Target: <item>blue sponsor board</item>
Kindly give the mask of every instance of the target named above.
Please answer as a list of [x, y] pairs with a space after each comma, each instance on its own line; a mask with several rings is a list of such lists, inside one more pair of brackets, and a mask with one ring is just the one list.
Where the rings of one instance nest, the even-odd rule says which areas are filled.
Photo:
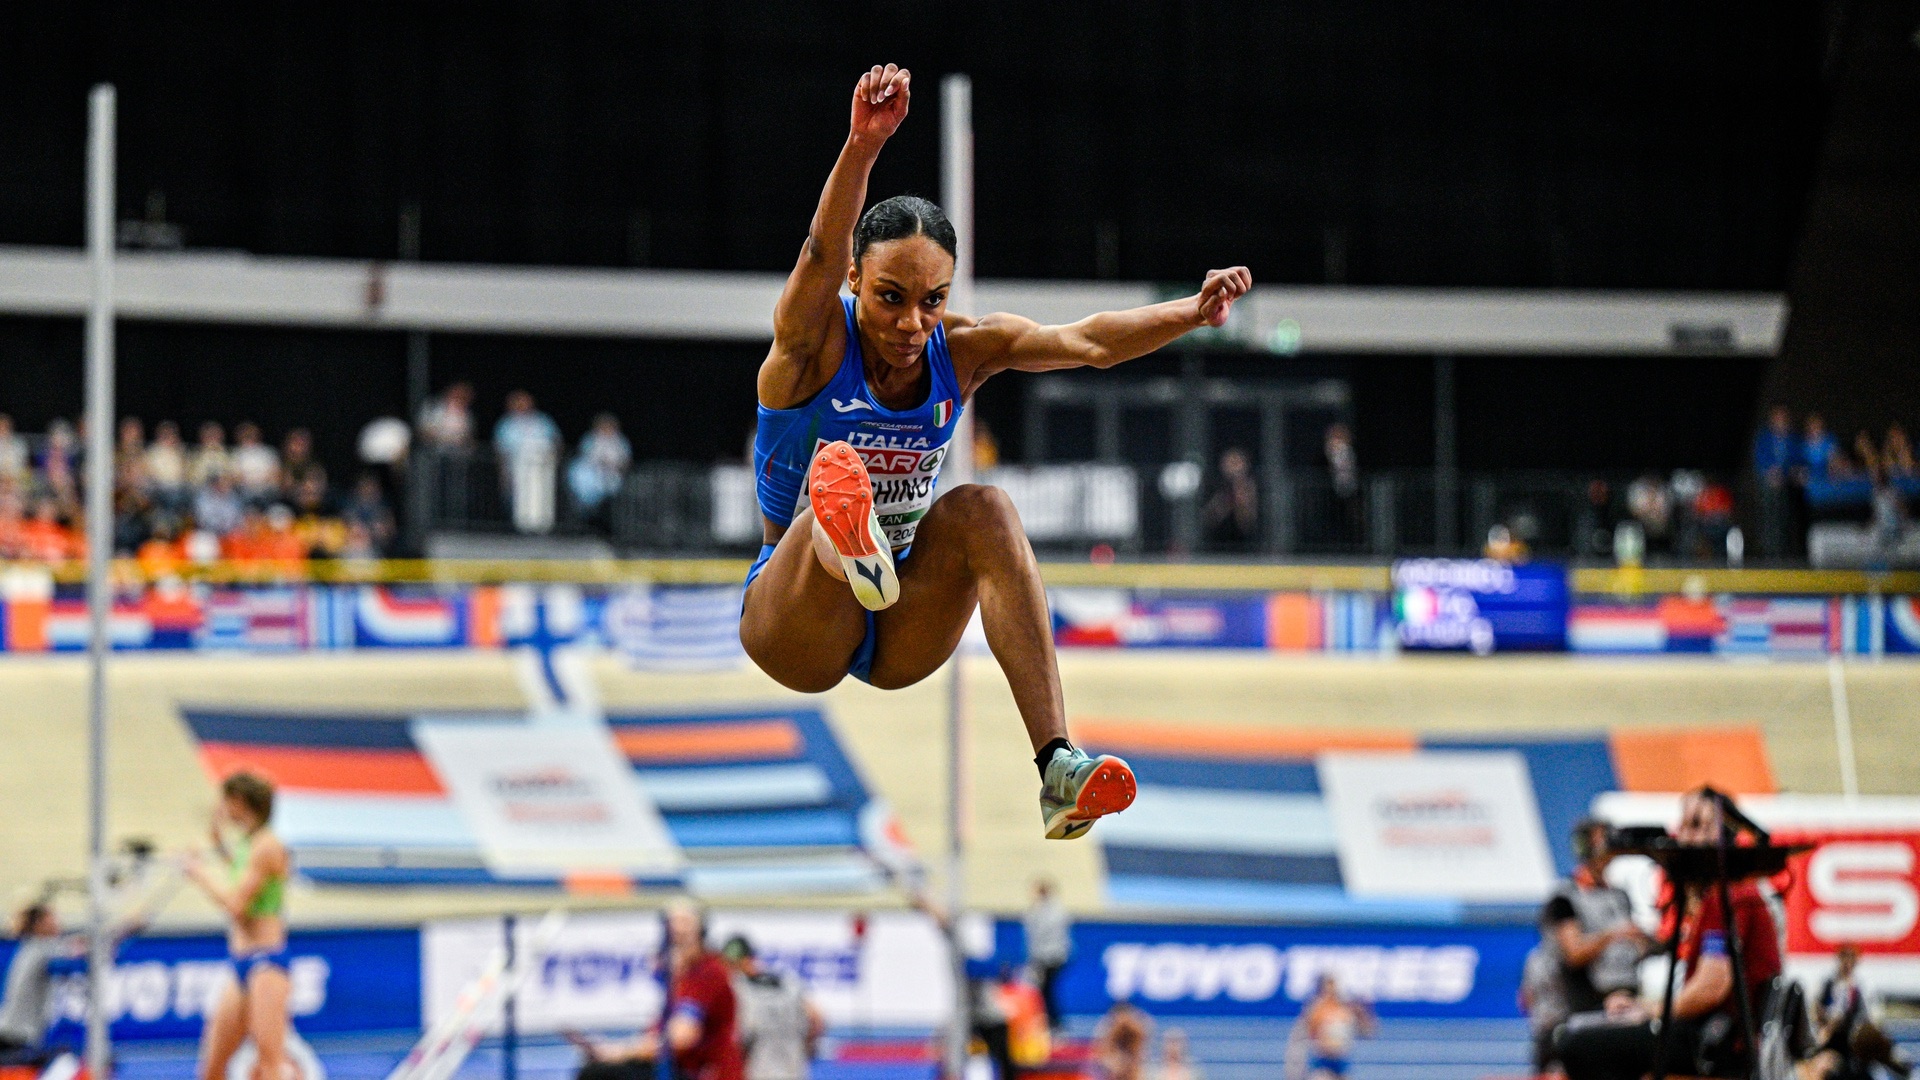
[[[1121, 1001], [1161, 1016], [1284, 1017], [1298, 1014], [1322, 974], [1332, 974], [1345, 993], [1370, 1001], [1383, 1017], [1474, 1019], [1518, 1017], [1517, 997], [1525, 956], [1539, 939], [1532, 926], [1415, 926], [1366, 928], [1083, 922], [1072, 927], [1073, 956], [1056, 985], [1064, 1012], [1081, 1015], [1099, 1015]], [[1020, 924], [1008, 921], [998, 924], [998, 957], [1010, 961], [1025, 956]]]
[[1565, 567], [1550, 563], [1509, 564], [1493, 560], [1416, 559], [1396, 562], [1392, 570], [1395, 623], [1401, 646], [1412, 649], [1466, 650], [1482, 654], [1498, 651], [1564, 651], [1567, 647], [1569, 586]]
[[[292, 985], [290, 1008], [296, 1029], [311, 1033], [406, 1029], [418, 1027], [421, 1010], [419, 931], [411, 929], [296, 932], [290, 936], [287, 966]], [[114, 1040], [197, 1038], [208, 1008], [233, 976], [224, 938], [210, 936], [142, 936], [122, 945], [111, 975], [109, 1002]], [[79, 965], [61, 962], [54, 975], [52, 1044], [76, 1046], [83, 1041], [87, 977]], [[15, 942], [0, 942], [0, 966], [10, 962]]]

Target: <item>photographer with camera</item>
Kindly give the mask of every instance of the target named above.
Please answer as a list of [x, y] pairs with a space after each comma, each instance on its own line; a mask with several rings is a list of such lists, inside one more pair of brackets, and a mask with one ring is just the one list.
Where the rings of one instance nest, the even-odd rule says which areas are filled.
[[[1743, 1032], [1730, 941], [1737, 941], [1750, 1008], [1757, 1017], [1764, 1010], [1771, 987], [1781, 972], [1779, 940], [1771, 912], [1756, 882], [1742, 879], [1728, 886], [1732, 910], [1723, 905], [1720, 887], [1711, 881], [1688, 881], [1680, 890], [1681, 935], [1677, 959], [1687, 973], [1673, 1001], [1671, 1027], [1663, 1033], [1655, 1022], [1660, 1003], [1645, 1003], [1623, 994], [1609, 997], [1604, 1017], [1570, 1020], [1557, 1039], [1559, 1057], [1571, 1080], [1636, 1080], [1654, 1070], [1663, 1045], [1666, 1052], [1658, 1067], [1667, 1074], [1732, 1077], [1746, 1076], [1755, 1055]], [[1672, 836], [1682, 845], [1708, 846], [1720, 839], [1721, 808], [1703, 791], [1682, 798], [1681, 823]]]
[[1540, 913], [1540, 966], [1552, 992], [1543, 987], [1528, 997], [1534, 1022], [1536, 1072], [1545, 1072], [1557, 1058], [1553, 1050], [1553, 1034], [1561, 1022], [1573, 1015], [1605, 1012], [1612, 997], [1632, 998], [1639, 988], [1638, 966], [1652, 942], [1632, 921], [1631, 902], [1625, 892], [1606, 883], [1605, 873], [1614, 856], [1608, 824], [1585, 818], [1572, 829], [1571, 843], [1579, 862], [1570, 876], [1559, 885]]

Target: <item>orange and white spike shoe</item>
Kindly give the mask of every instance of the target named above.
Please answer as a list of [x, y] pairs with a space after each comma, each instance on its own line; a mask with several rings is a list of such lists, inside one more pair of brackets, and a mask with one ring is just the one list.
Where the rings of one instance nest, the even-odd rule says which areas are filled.
[[864, 608], [876, 611], [888, 608], [899, 599], [900, 588], [889, 542], [873, 508], [872, 483], [862, 460], [846, 441], [835, 441], [818, 450], [809, 469], [808, 488], [815, 526], [835, 550], [855, 597]]

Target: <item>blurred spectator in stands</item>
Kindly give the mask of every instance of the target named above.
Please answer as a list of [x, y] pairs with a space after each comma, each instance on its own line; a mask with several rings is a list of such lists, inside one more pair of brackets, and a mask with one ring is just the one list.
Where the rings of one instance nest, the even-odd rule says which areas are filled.
[[1645, 551], [1665, 550], [1669, 544], [1673, 520], [1671, 495], [1666, 485], [1657, 476], [1645, 475], [1633, 481], [1627, 490], [1627, 504], [1629, 513], [1642, 529]]
[[145, 430], [142, 421], [136, 417], [123, 417], [118, 425], [115, 455], [115, 486], [120, 491], [145, 489]]
[[474, 389], [468, 383], [460, 382], [450, 386], [438, 397], [429, 400], [416, 420], [420, 442], [424, 445], [446, 451], [464, 450], [470, 448], [473, 440], [473, 422], [471, 410]]
[[1333, 500], [1331, 525], [1334, 539], [1343, 544], [1357, 544], [1360, 538], [1361, 511], [1360, 480], [1357, 457], [1350, 429], [1343, 423], [1334, 423], [1327, 428], [1324, 437], [1324, 452], [1327, 462]]
[[22, 558], [45, 562], [61, 562], [79, 555], [80, 548], [73, 535], [60, 521], [60, 506], [53, 497], [44, 497], [34, 502], [32, 517], [19, 528], [19, 550]]
[[1023, 916], [1028, 962], [1034, 982], [1040, 991], [1050, 1030], [1059, 1031], [1062, 1026], [1062, 1015], [1058, 1004], [1057, 981], [1071, 957], [1072, 920], [1062, 903], [1058, 900], [1052, 880], [1041, 878], [1033, 883], [1033, 900]]
[[385, 554], [396, 532], [395, 519], [384, 499], [378, 477], [372, 473], [363, 473], [357, 480], [352, 495], [341, 508], [341, 516], [350, 531], [357, 528], [364, 536], [360, 538], [349, 536], [347, 547], [365, 546], [364, 555], [380, 556]]
[[1091, 1049], [1093, 1062], [1101, 1080], [1145, 1080], [1147, 1056], [1153, 1037], [1152, 1020], [1142, 1011], [1128, 1004], [1118, 1003], [1111, 1008], [1097, 1027]]
[[1182, 1028], [1170, 1028], [1163, 1033], [1161, 1058], [1155, 1080], [1202, 1080], [1202, 1073], [1192, 1059], [1188, 1037]]
[[1001, 452], [997, 439], [987, 425], [976, 416], [973, 423], [973, 465], [977, 475], [998, 467], [1001, 460]]
[[208, 487], [217, 477], [230, 473], [231, 461], [225, 443], [225, 432], [219, 423], [208, 421], [201, 424], [198, 434], [198, 440], [189, 460], [187, 475], [188, 483], [197, 489]]
[[22, 531], [25, 524], [25, 510], [23, 498], [17, 489], [0, 490], [0, 559], [22, 558]]
[[188, 483], [187, 454], [176, 423], [169, 420], [156, 424], [153, 441], [146, 450], [144, 469], [149, 494], [158, 508], [172, 513], [184, 513], [191, 499], [191, 490]]
[[1871, 481], [1877, 482], [1881, 475], [1882, 464], [1879, 450], [1869, 432], [1863, 429], [1858, 431], [1852, 445], [1853, 460], [1857, 462], [1860, 472]]
[[503, 489], [508, 494], [515, 528], [524, 533], [544, 533], [551, 529], [553, 518], [554, 472], [561, 441], [559, 429], [550, 417], [536, 409], [532, 396], [524, 390], [515, 390], [507, 396], [505, 413], [495, 426], [493, 442], [500, 461]]
[[[1810, 412], [1804, 423], [1804, 433], [1799, 450], [1799, 465], [1803, 472], [1803, 480], [1823, 481], [1830, 478], [1835, 468], [1835, 458], [1840, 452], [1838, 442], [1827, 429], [1822, 414]], [[1846, 469], [1843, 462], [1840, 469]]]
[[150, 534], [137, 550], [136, 559], [146, 580], [155, 581], [168, 576], [177, 576], [185, 563], [184, 548], [177, 534], [177, 527], [172, 519], [164, 516], [156, 522]]
[[26, 485], [31, 479], [32, 464], [29, 448], [26, 441], [15, 430], [12, 418], [6, 414], [0, 414], [0, 485], [17, 487]]
[[323, 497], [326, 491], [327, 479], [325, 468], [313, 457], [311, 432], [303, 428], [290, 430], [283, 441], [282, 471], [284, 488], [289, 492], [296, 492], [307, 480], [317, 478]]
[[240, 525], [243, 514], [243, 502], [235, 489], [235, 482], [231, 473], [222, 471], [213, 474], [208, 485], [200, 489], [194, 499], [192, 515], [197, 527], [219, 538], [231, 533]]
[[116, 555], [133, 556], [150, 536], [154, 507], [142, 488], [128, 487], [116, 491], [113, 498], [114, 512], [113, 549]]
[[1525, 542], [1516, 537], [1513, 530], [1506, 524], [1500, 523], [1490, 527], [1483, 552], [1484, 557], [1497, 561], [1507, 563], [1525, 562], [1528, 555], [1528, 548]]
[[1755, 438], [1753, 461], [1758, 498], [1761, 555], [1770, 558], [1784, 558], [1798, 546], [1797, 539], [1801, 531], [1797, 524], [1802, 515], [1801, 496], [1796, 484], [1801, 480], [1799, 464], [1800, 450], [1793, 434], [1791, 414], [1784, 406], [1776, 405], [1770, 410], [1767, 426]]
[[64, 419], [56, 419], [49, 426], [40, 457], [40, 476], [47, 492], [55, 501], [57, 510], [63, 512], [77, 512], [79, 507], [78, 494], [78, 473], [80, 454], [80, 445], [76, 429]]
[[1611, 488], [1605, 479], [1594, 478], [1586, 485], [1585, 498], [1578, 511], [1575, 526], [1575, 548], [1579, 554], [1603, 556], [1610, 552], [1615, 521]]
[[235, 428], [235, 444], [231, 460], [240, 495], [248, 503], [263, 507], [277, 501], [281, 496], [283, 483], [280, 456], [271, 446], [264, 442], [259, 428], [251, 422], [243, 422]]
[[339, 556], [346, 544], [346, 523], [334, 514], [323, 471], [316, 468], [307, 472], [304, 478], [293, 490], [294, 532], [309, 555], [318, 558], [334, 558]]
[[1209, 543], [1217, 548], [1228, 550], [1244, 550], [1251, 547], [1258, 535], [1259, 517], [1259, 495], [1247, 454], [1239, 448], [1230, 448], [1220, 456], [1215, 490], [1204, 505], [1204, 522]]
[[1894, 423], [1888, 429], [1881, 455], [1881, 463], [1888, 479], [1898, 485], [1909, 485], [1920, 478], [1920, 472], [1917, 468], [1913, 449], [1907, 433], [1902, 425]]
[[575, 507], [583, 518], [595, 519], [601, 517], [603, 505], [619, 490], [632, 458], [630, 443], [621, 432], [617, 419], [611, 413], [600, 413], [595, 419], [592, 428], [579, 444], [576, 454], [568, 468], [568, 481]]
[[1694, 557], [1710, 561], [1718, 560], [1726, 555], [1728, 534], [1734, 527], [1735, 503], [1730, 489], [1719, 480], [1705, 480], [1693, 500], [1691, 515], [1698, 545], [1697, 551], [1692, 552]]
[[1775, 489], [1784, 489], [1792, 482], [1794, 469], [1800, 455], [1793, 436], [1791, 416], [1786, 406], [1775, 405], [1770, 409], [1767, 426], [1756, 435], [1753, 450], [1753, 469], [1761, 485]]

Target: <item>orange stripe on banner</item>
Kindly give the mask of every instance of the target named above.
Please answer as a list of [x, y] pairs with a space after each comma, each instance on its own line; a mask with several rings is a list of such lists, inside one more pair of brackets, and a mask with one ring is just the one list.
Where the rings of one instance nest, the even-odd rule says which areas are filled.
[[1078, 721], [1072, 726], [1077, 740], [1105, 750], [1191, 757], [1308, 758], [1327, 751], [1411, 752], [1417, 749], [1417, 740], [1411, 733], [1182, 726], [1123, 720], [1093, 719]]
[[1777, 789], [1761, 731], [1755, 726], [1717, 728], [1632, 730], [1616, 729], [1610, 735], [1610, 748], [1620, 788], [1630, 792], [1681, 792], [1707, 783], [1735, 795], [1772, 794]]
[[1318, 650], [1323, 646], [1324, 630], [1324, 611], [1321, 599], [1309, 593], [1276, 593], [1269, 597], [1267, 606], [1268, 648], [1278, 650]]
[[602, 896], [625, 896], [635, 892], [633, 882], [625, 876], [614, 872], [576, 872], [565, 875], [562, 880], [564, 890], [570, 894]]
[[636, 763], [685, 760], [792, 758], [800, 755], [804, 744], [798, 728], [789, 720], [774, 719], [761, 721], [682, 724], [651, 726], [615, 727], [613, 736], [621, 750]]
[[259, 772], [279, 786], [290, 789], [363, 793], [440, 795], [446, 793], [435, 773], [420, 753], [412, 750], [266, 746], [210, 742], [201, 744], [201, 760], [208, 773], [217, 780], [241, 769]]
[[502, 618], [503, 604], [501, 588], [494, 586], [482, 586], [472, 589], [468, 598], [469, 630], [469, 645], [476, 647], [497, 647], [503, 644]]

